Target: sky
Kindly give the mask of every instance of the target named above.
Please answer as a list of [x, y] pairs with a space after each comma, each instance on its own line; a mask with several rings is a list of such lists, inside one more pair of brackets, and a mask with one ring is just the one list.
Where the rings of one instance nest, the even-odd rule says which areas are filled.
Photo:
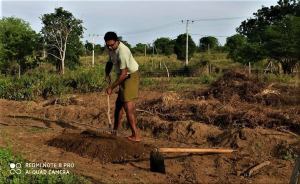
[[0, 0], [0, 17], [8, 17], [12, 16], [21, 18], [29, 23], [35, 32], [40, 32], [42, 25], [40, 18], [43, 14], [53, 13], [55, 8], [62, 7], [66, 10], [71, 12], [75, 17], [82, 20], [85, 28], [84, 34], [82, 40], [87, 40], [91, 42], [93, 37], [96, 44], [104, 45], [103, 36], [107, 31], [114, 31], [125, 40], [132, 45], [139, 43], [151, 43], [158, 38], [163, 37], [174, 39], [179, 35], [186, 32], [186, 20], [189, 20], [188, 31], [195, 43], [199, 45], [199, 39], [204, 36], [216, 36], [222, 46], [226, 41], [226, 37], [236, 34], [236, 29], [242, 21], [254, 16], [252, 14], [263, 6], [277, 5], [277, 0], [252, 0], [248, 1], [238, 0], [215, 0], [207, 1], [199, 0], [189, 1], [169, 0], [161, 1], [157, 0], [149, 1], [144, 0], [136, 1], [117, 1], [87, 0], [89, 1], [71, 0], [46, 0], [42, 1], [34, 0]]

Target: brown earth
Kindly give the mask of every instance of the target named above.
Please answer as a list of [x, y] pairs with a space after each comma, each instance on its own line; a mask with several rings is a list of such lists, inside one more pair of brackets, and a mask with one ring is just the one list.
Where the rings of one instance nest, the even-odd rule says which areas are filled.
[[[130, 133], [125, 122], [118, 137], [114, 137], [105, 133], [108, 126], [106, 114], [107, 109], [106, 96], [100, 93], [80, 94], [44, 100], [16, 102], [0, 99], [0, 147], [12, 147], [16, 154], [21, 154], [28, 160], [32, 162], [52, 162], [56, 163], [73, 162], [76, 166], [71, 169], [74, 173], [87, 177], [92, 183], [288, 183], [294, 163], [294, 157], [300, 151], [299, 137], [300, 131], [299, 122], [300, 106], [296, 99], [291, 98], [298, 95], [298, 89], [291, 87], [287, 88], [275, 85], [260, 83], [240, 72], [226, 74], [212, 85], [210, 89], [199, 91], [188, 91], [182, 94], [171, 92], [161, 93], [153, 91], [142, 91], [137, 104], [137, 111], [138, 123], [143, 139], [140, 143], [129, 142], [126, 138]], [[149, 153], [155, 147], [232, 148], [238, 151], [231, 154], [166, 154], [166, 174], [152, 173], [149, 169]], [[269, 165], [256, 172], [250, 177], [245, 174], [248, 169], [265, 161], [271, 161]], [[110, 101], [112, 105], [116, 97], [115, 93]], [[270, 94], [273, 95], [274, 100], [269, 99]]]
[[114, 162], [124, 162], [131, 159], [142, 159], [147, 157], [149, 155], [145, 155], [152, 150], [151, 146], [137, 143], [135, 144], [128, 140], [114, 136], [109, 134], [101, 133], [91, 130], [86, 130], [81, 132], [75, 132], [69, 133], [63, 132], [63, 134], [53, 139], [48, 141], [48, 145], [60, 148], [62, 148], [67, 151], [76, 153], [82, 156], [87, 156], [93, 159], [97, 159], [98, 161], [103, 163]]

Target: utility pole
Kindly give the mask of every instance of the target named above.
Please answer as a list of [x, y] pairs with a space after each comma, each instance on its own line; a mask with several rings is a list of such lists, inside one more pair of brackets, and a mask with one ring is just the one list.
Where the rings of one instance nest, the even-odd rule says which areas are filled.
[[92, 44], [93, 48], [92, 53], [92, 67], [94, 67], [94, 37], [92, 37]]
[[91, 36], [92, 38], [92, 48], [93, 46], [92, 55], [92, 67], [94, 67], [94, 49], [95, 45], [94, 40], [95, 37], [99, 37], [99, 35], [92, 34], [92, 35], [89, 34], [89, 38]]
[[[195, 21], [191, 20], [185, 20], [186, 23], [186, 60], [185, 65], [187, 66], [189, 61], [188, 60], [188, 26], [190, 21], [193, 23]], [[182, 20], [182, 24], [184, 21], [184, 20]]]

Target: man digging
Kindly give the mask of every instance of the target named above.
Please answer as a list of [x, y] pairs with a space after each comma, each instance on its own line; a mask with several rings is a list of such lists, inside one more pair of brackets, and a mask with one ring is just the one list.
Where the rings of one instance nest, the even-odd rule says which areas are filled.
[[[106, 90], [107, 94], [111, 95], [114, 88], [119, 87], [118, 95], [115, 106], [114, 119], [114, 123], [113, 134], [117, 135], [117, 131], [121, 124], [123, 114], [123, 108], [126, 113], [127, 121], [129, 122], [132, 133], [132, 135], [127, 137], [130, 141], [140, 142], [141, 140], [138, 130], [136, 126], [135, 105], [134, 100], [138, 97], [139, 77], [139, 73], [138, 68], [139, 66], [133, 57], [131, 52], [128, 47], [121, 42], [115, 32], [107, 32], [104, 37], [105, 42], [108, 49], [109, 55], [109, 60], [106, 64], [105, 70], [106, 76], [106, 80], [109, 81], [109, 86]], [[111, 79], [110, 73], [113, 66], [115, 70], [117, 78], [112, 84], [110, 83]]]

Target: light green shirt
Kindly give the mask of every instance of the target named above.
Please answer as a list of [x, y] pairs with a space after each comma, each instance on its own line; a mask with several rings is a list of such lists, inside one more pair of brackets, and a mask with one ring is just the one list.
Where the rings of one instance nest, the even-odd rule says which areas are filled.
[[113, 63], [116, 74], [119, 75], [121, 72], [121, 70], [127, 68], [129, 74], [133, 73], [137, 71], [139, 67], [138, 63], [136, 62], [130, 50], [126, 45], [121, 42], [120, 41], [118, 47], [116, 50], [110, 51], [109, 52], [109, 57], [111, 62]]

